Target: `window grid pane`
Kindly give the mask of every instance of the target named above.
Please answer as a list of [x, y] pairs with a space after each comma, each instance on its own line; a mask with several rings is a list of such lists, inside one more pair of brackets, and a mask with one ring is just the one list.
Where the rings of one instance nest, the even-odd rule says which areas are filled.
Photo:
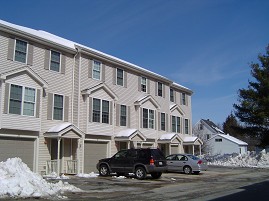
[[188, 119], [185, 119], [185, 134], [189, 134], [189, 123]]
[[146, 88], [147, 84], [146, 86], [147, 80], [145, 77], [141, 77], [141, 90], [142, 92], [146, 92], [147, 90], [147, 86]]
[[26, 63], [27, 46], [27, 42], [22, 41], [17, 39], [16, 41], [15, 54], [15, 61], [17, 61], [21, 62]]
[[174, 116], [172, 116], [172, 132], [176, 132], [176, 117]]
[[21, 114], [21, 110], [22, 104], [21, 106], [22, 100], [22, 86], [15, 85], [11, 85], [10, 94], [10, 98], [9, 113], [14, 114]]
[[123, 70], [121, 69], [117, 69], [117, 85], [123, 86]]
[[162, 83], [159, 83], [158, 81], [158, 96], [162, 96]]
[[148, 128], [148, 110], [144, 108], [143, 109], [143, 128]]
[[121, 105], [120, 111], [121, 109], [120, 114], [120, 126], [126, 126], [126, 122], [127, 116], [126, 106], [125, 105]]
[[109, 102], [104, 100], [102, 102], [102, 123], [109, 123]]
[[101, 105], [100, 99], [95, 99], [94, 97], [93, 102], [93, 122], [100, 122], [100, 111], [101, 113], [100, 109]]
[[149, 110], [149, 128], [155, 129], [154, 128], [154, 111], [153, 110]]
[[60, 54], [59, 52], [51, 51], [51, 57], [50, 70], [56, 71], [59, 72], [60, 68]]
[[170, 101], [173, 102], [174, 102], [174, 90], [172, 89], [170, 89]]
[[23, 114], [23, 115], [34, 116], [35, 100], [35, 89], [26, 87], [25, 86], [24, 97]]
[[93, 78], [96, 79], [100, 80], [101, 68], [101, 62], [95, 61], [93, 61]]
[[55, 93], [54, 98], [54, 108], [53, 119], [56, 120], [63, 120], [63, 96], [61, 95], [56, 95]]
[[161, 130], [165, 131], [165, 113], [161, 113]]

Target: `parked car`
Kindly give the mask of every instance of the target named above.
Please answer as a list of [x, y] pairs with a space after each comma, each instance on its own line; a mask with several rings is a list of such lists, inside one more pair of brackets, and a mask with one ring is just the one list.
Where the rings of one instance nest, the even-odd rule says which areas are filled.
[[96, 166], [99, 172], [99, 176], [107, 176], [113, 173], [117, 173], [117, 175], [124, 175], [128, 173], [134, 173], [137, 179], [144, 179], [148, 173], [155, 179], [161, 178], [162, 173], [167, 171], [167, 167], [166, 160], [164, 155], [160, 149], [152, 149], [149, 148], [145, 149], [134, 149], [122, 150], [118, 152], [110, 158], [100, 159]]
[[207, 162], [206, 160], [202, 159], [190, 154], [173, 154], [166, 157], [167, 163], [167, 171], [170, 172], [183, 172], [186, 174], [193, 174], [191, 173], [199, 174], [201, 170], [202, 171], [206, 171], [208, 169]]

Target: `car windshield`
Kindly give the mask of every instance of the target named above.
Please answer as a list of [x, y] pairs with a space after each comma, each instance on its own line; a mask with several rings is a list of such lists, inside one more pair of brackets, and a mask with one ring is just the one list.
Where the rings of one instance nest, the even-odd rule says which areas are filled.
[[199, 158], [193, 155], [190, 154], [188, 155], [187, 156], [194, 160], [199, 160]]

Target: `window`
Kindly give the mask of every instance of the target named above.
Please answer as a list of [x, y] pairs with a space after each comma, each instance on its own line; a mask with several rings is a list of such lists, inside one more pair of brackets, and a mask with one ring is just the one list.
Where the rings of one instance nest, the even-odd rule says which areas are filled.
[[124, 82], [123, 84], [124, 81], [122, 80], [124, 80], [123, 75], [124, 71], [122, 69], [118, 69], [117, 67], [117, 85], [123, 86]]
[[97, 61], [94, 60], [93, 63], [93, 68], [92, 77], [95, 79], [100, 80], [101, 76], [101, 62]]
[[[93, 122], [96, 122], [109, 123], [109, 101], [97, 99], [94, 98], [93, 101], [93, 108], [92, 115]], [[102, 117], [101, 115], [102, 113]]]
[[127, 107], [125, 105], [121, 105], [120, 108], [120, 126], [126, 126], [127, 116]]
[[189, 120], [187, 119], [185, 119], [185, 126], [184, 124], [185, 128], [185, 134], [189, 134]]
[[103, 100], [102, 101], [102, 123], [107, 123], [108, 125], [109, 121], [109, 101]]
[[222, 142], [222, 139], [215, 139], [215, 142]]
[[172, 116], [172, 132], [180, 133], [180, 117]]
[[100, 99], [95, 99], [94, 97], [93, 102], [93, 122], [100, 122], [100, 116], [101, 108], [101, 104]]
[[174, 90], [170, 88], [170, 101], [173, 102], [174, 102]]
[[199, 130], [203, 130], [203, 124], [199, 124]]
[[186, 94], [184, 93], [182, 93], [182, 104], [185, 105], [186, 105]]
[[14, 60], [19, 62], [26, 63], [27, 47], [27, 42], [25, 42], [21, 40], [16, 39], [15, 53], [15, 57]]
[[63, 120], [63, 96], [61, 95], [54, 94], [54, 100], [53, 115], [53, 119], [56, 120]]
[[143, 77], [141, 77], [141, 91], [143, 92], [147, 92], [147, 78]]
[[142, 113], [143, 117], [142, 116], [143, 120], [143, 128], [149, 128], [154, 129], [154, 121], [155, 117], [154, 112], [153, 110], [143, 108], [143, 115]]
[[58, 72], [60, 71], [60, 60], [61, 54], [58, 52], [51, 50], [50, 65], [50, 70], [52, 70]]
[[163, 84], [159, 82], [158, 81], [158, 85], [157, 92], [158, 96], [162, 96], [161, 97], [163, 96], [163, 91], [162, 87], [163, 89]]
[[161, 113], [161, 130], [165, 131], [165, 113]]
[[17, 114], [21, 115], [22, 114], [28, 116], [34, 116], [35, 112], [35, 89], [27, 87], [24, 87], [12, 84], [11, 86], [10, 93], [9, 112], [9, 113], [13, 114]]

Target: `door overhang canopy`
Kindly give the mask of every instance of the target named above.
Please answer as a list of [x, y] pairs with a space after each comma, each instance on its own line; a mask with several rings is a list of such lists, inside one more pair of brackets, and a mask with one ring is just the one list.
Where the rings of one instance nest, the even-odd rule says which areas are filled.
[[146, 141], [146, 137], [138, 130], [136, 129], [127, 129], [123, 130], [116, 134], [114, 139], [116, 140], [114, 141]]
[[51, 138], [72, 138], [79, 139], [85, 137], [85, 136], [84, 132], [83, 132], [74, 125], [72, 123], [66, 122], [64, 123], [58, 124], [50, 128], [44, 135], [44, 137]]
[[182, 144], [183, 141], [181, 137], [176, 133], [169, 133], [165, 134], [161, 135], [162, 136], [158, 139], [158, 143], [165, 143], [178, 144]]

